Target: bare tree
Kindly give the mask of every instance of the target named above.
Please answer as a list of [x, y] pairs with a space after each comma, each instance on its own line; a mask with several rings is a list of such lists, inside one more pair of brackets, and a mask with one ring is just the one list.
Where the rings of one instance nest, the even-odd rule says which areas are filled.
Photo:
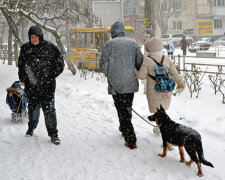
[[[167, 33], [169, 25], [168, 27], [168, 25], [170, 17], [176, 12], [175, 6], [176, 8], [176, 3], [178, 3], [178, 1], [176, 0], [155, 0], [155, 19], [160, 29], [162, 35], [166, 33]], [[188, 7], [191, 2], [187, 0], [183, 0], [181, 4], [180, 5], [182, 9], [184, 9]]]
[[8, 39], [8, 53], [7, 51], [8, 55], [8, 65], [12, 65], [12, 33], [10, 29], [9, 28]]
[[62, 36], [60, 30], [65, 31], [65, 24], [69, 22], [70, 26], [80, 23], [88, 23], [92, 19], [92, 15], [90, 9], [86, 4], [82, 4], [82, 1], [75, 1], [69, 0], [69, 7], [65, 8], [64, 3], [66, 2], [59, 0], [60, 1], [54, 0], [17, 0], [5, 1], [3, 0], [3, 5], [0, 6], [0, 10], [1, 10], [8, 23], [9, 27], [13, 34], [19, 46], [21, 46], [22, 42], [19, 36], [19, 31], [16, 25], [15, 19], [13, 19], [11, 15], [15, 15], [17, 17], [21, 16], [33, 23], [40, 26], [43, 29], [51, 33], [55, 38], [57, 44], [69, 68], [74, 75], [76, 70], [71, 60], [70, 59], [62, 40]]
[[169, 18], [173, 13], [173, 2], [176, 0], [172, 0], [164, 1], [166, 0], [162, 0], [158, 1], [155, 1], [155, 19], [161, 31], [161, 34], [163, 34], [167, 32], [168, 26], [168, 22]]
[[19, 31], [16, 25], [16, 23], [14, 19], [12, 17], [10, 13], [6, 7], [4, 6], [0, 6], [0, 10], [1, 10], [5, 18], [8, 23], [9, 28], [11, 31], [14, 37], [20, 46], [22, 45], [22, 43], [21, 39], [19, 35]]

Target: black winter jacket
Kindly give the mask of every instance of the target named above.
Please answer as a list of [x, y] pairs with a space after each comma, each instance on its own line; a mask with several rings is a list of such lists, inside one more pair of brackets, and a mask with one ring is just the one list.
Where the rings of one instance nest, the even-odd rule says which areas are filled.
[[29, 31], [28, 35], [30, 40], [30, 35], [36, 35], [39, 37], [40, 43], [37, 45], [32, 44], [30, 41], [21, 46], [20, 56], [18, 62], [19, 73], [18, 71], [20, 81], [25, 83], [25, 91], [29, 100], [41, 101], [43, 99], [54, 96], [56, 84], [55, 78], [63, 72], [64, 66], [64, 61], [62, 56], [57, 46], [50, 42], [44, 40], [42, 31], [40, 27], [36, 26], [32, 26]]

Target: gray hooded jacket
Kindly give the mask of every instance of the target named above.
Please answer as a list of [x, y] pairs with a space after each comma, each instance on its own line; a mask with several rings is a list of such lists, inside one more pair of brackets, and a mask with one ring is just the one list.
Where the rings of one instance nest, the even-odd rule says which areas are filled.
[[139, 47], [136, 42], [130, 39], [125, 37], [125, 29], [123, 23], [118, 21], [111, 26], [111, 30], [110, 32], [113, 39], [108, 41], [104, 44], [100, 60], [100, 70], [107, 76], [108, 82], [108, 93], [114, 95], [118, 94], [131, 93], [137, 92], [139, 87], [137, 78], [135, 74], [135, 68], [139, 70], [142, 64], [143, 56]]

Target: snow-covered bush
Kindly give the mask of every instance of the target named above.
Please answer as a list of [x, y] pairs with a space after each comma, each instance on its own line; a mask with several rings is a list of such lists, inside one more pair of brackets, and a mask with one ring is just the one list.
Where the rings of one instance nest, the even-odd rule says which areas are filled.
[[196, 98], [198, 98], [200, 90], [201, 90], [202, 81], [205, 74], [200, 73], [200, 68], [194, 67], [194, 71], [193, 72], [189, 72], [185, 71], [183, 74], [184, 79], [186, 86], [188, 89], [190, 93], [190, 94], [191, 99], [196, 92]]

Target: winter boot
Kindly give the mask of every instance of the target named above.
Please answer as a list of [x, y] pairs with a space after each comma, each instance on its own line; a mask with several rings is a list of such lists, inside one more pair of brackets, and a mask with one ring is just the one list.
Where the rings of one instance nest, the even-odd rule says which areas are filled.
[[126, 141], [125, 146], [131, 149], [136, 149], [137, 148], [136, 143], [127, 143]]
[[29, 127], [26, 133], [26, 137], [32, 136], [33, 134], [34, 128]]
[[17, 120], [17, 113], [13, 112], [12, 112], [11, 116], [12, 120], [12, 122], [16, 122]]
[[53, 134], [51, 137], [52, 144], [53, 142], [55, 145], [59, 145], [60, 143], [60, 139], [59, 139], [57, 134]]

